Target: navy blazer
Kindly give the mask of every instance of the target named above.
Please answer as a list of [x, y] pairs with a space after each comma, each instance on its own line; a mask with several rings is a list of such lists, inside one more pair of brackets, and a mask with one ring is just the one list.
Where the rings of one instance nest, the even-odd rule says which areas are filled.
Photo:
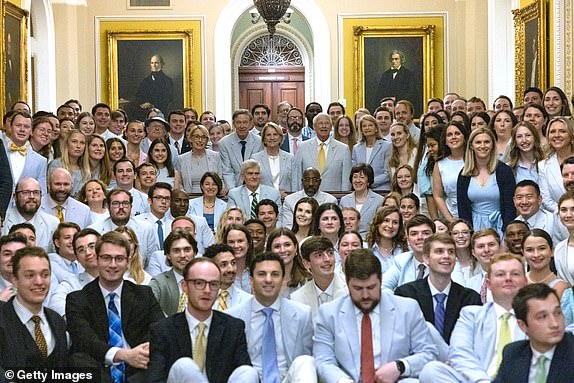
[[[290, 153], [289, 136], [288, 134], [284, 134], [284, 137], [280, 147], [280, 149], [287, 152], [288, 153]], [[307, 134], [306, 133], [303, 129], [301, 132], [301, 135], [302, 141], [305, 141], [311, 138], [311, 136]]]
[[[502, 361], [496, 377], [492, 383], [523, 383], [529, 381], [529, 375], [532, 356], [532, 350], [528, 340], [522, 340], [508, 344], [504, 349]], [[566, 331], [563, 338], [558, 344], [555, 351], [550, 365], [546, 383], [557, 383], [574, 382], [574, 351], [574, 335]]]
[[[499, 160], [495, 169], [496, 179], [500, 193], [500, 207], [503, 223], [503, 232], [507, 225], [517, 216], [513, 201], [515, 186], [515, 179], [511, 168]], [[457, 182], [457, 205], [459, 218], [472, 222], [472, 205], [468, 195], [468, 189], [472, 177], [459, 174]]]

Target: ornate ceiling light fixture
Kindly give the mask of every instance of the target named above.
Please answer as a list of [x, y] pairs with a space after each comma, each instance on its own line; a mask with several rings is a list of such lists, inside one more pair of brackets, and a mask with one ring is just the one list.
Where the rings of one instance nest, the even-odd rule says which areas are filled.
[[269, 33], [272, 35], [276, 32], [276, 25], [281, 21], [287, 24], [289, 24], [292, 11], [289, 8], [291, 0], [253, 0], [254, 4], [257, 9], [257, 13], [252, 13], [252, 22], [257, 23], [261, 16], [267, 25]]

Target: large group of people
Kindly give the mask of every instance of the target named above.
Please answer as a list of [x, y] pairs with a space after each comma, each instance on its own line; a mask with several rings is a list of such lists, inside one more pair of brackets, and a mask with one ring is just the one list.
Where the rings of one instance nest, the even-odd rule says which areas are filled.
[[68, 100], [54, 112], [32, 111], [25, 101], [16, 102], [4, 116], [0, 142], [0, 222], [0, 368], [91, 368], [103, 382], [261, 382], [265, 383], [294, 382], [574, 382], [574, 336], [566, 330], [574, 328], [574, 132], [569, 101], [562, 90], [554, 86], [544, 91], [529, 87], [516, 107], [507, 96], [497, 97], [490, 110], [479, 97], [465, 98], [453, 92], [427, 101], [427, 111], [417, 121], [411, 101], [385, 97], [373, 112], [363, 108], [351, 113], [339, 101], [330, 103], [324, 113], [321, 104], [311, 101], [304, 111], [284, 101], [276, 106], [276, 121], [268, 104], [234, 111], [230, 122], [217, 119], [212, 111], [162, 110], [150, 105], [145, 121], [132, 120], [126, 113], [99, 102], [85, 113], [79, 100]]

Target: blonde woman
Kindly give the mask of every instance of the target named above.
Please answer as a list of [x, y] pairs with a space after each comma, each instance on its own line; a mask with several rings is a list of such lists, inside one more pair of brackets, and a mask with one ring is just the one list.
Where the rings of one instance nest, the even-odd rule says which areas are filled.
[[107, 151], [104, 138], [96, 134], [92, 134], [87, 137], [88, 155], [90, 167], [91, 179], [98, 179], [103, 182], [106, 186], [109, 185], [112, 178], [112, 171], [110, 161], [106, 151]]
[[415, 158], [417, 146], [413, 138], [409, 132], [409, 128], [404, 123], [396, 122], [391, 125], [390, 131], [392, 146], [391, 156], [389, 163], [392, 173], [400, 166], [407, 164], [413, 167]]
[[90, 172], [89, 157], [87, 153], [86, 135], [79, 130], [74, 130], [70, 132], [70, 133], [61, 149], [62, 150], [61, 157], [50, 162], [48, 169], [48, 174], [52, 170], [58, 168], [63, 168], [69, 171], [72, 176], [72, 196], [76, 196], [85, 182], [90, 179], [91, 174]]
[[539, 179], [539, 170], [538, 166], [539, 162], [543, 160], [544, 154], [539, 136], [534, 125], [528, 122], [524, 121], [517, 124], [512, 131], [512, 137], [510, 145], [508, 165], [513, 169], [517, 183], [523, 180], [528, 179], [538, 183]]
[[139, 242], [137, 236], [133, 230], [127, 226], [119, 226], [113, 231], [115, 231], [123, 235], [128, 241], [130, 245], [130, 258], [127, 272], [123, 278], [139, 285], [148, 285], [152, 278], [143, 268], [143, 261], [139, 254]]

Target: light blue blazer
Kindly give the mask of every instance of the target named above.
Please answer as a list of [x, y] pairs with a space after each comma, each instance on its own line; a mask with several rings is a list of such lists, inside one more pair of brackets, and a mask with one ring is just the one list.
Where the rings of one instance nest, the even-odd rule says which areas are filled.
[[[352, 165], [351, 160], [351, 154], [347, 145], [330, 138], [326, 159], [327, 161], [325, 168], [321, 174], [322, 181], [320, 186], [320, 190], [325, 191], [351, 191], [351, 184], [349, 178]], [[319, 170], [318, 167], [318, 156], [319, 146], [316, 137], [303, 142], [300, 146], [296, 156], [296, 161], [299, 174], [303, 174], [304, 170], [311, 167]], [[299, 176], [296, 190], [302, 190], [302, 181]]]
[[[300, 177], [295, 161], [295, 157], [291, 154], [282, 150], [279, 150], [280, 165], [279, 188], [282, 190], [289, 192], [297, 191], [296, 187]], [[261, 184], [273, 187], [271, 171], [269, 160], [267, 153], [265, 149], [254, 154], [251, 158], [258, 161], [260, 165], [261, 175]]]
[[[192, 174], [198, 170], [192, 168], [191, 160], [192, 156], [192, 150], [181, 155], [180, 156], [180, 171], [182, 179], [183, 188], [187, 193], [194, 192], [200, 192], [200, 190], [193, 190], [192, 185]], [[207, 171], [213, 172], [217, 173], [222, 178], [222, 169], [221, 164], [220, 157], [219, 153], [211, 150], [207, 149], [205, 155], [207, 159]], [[201, 173], [200, 178], [204, 175]]]
[[[354, 304], [348, 295], [320, 306], [315, 331], [313, 346], [313, 353], [319, 378], [324, 383], [336, 383], [343, 378], [349, 378], [356, 382], [360, 381], [361, 352], [360, 343], [361, 335], [358, 328]], [[407, 361], [411, 372], [411, 377], [416, 377], [424, 366], [437, 357], [438, 351], [434, 344], [422, 313], [416, 301], [409, 298], [397, 297], [388, 292], [382, 291], [381, 300], [376, 309], [380, 310], [381, 356], [381, 361], [376, 361], [376, 365], [400, 359]]]
[[558, 212], [558, 201], [565, 192], [565, 190], [558, 160], [557, 155], [555, 153], [546, 160], [541, 161], [538, 163], [539, 169], [539, 182], [540, 192], [544, 209], [551, 212], [556, 213]]
[[[311, 311], [307, 306], [291, 301], [285, 298], [279, 298], [281, 307], [280, 312], [281, 328], [286, 360], [288, 367], [298, 356], [305, 355], [312, 355], [313, 331], [313, 327]], [[262, 337], [251, 333], [252, 301], [256, 298], [252, 297], [239, 305], [229, 309], [228, 314], [240, 319], [246, 323], [245, 330], [247, 341], [249, 351], [254, 347], [254, 340]]]
[[262, 147], [261, 142], [261, 138], [257, 135], [250, 132], [244, 141], [246, 141], [245, 156], [243, 160], [241, 152], [242, 147], [240, 140], [236, 133], [229, 134], [221, 139], [219, 143], [219, 152], [221, 156], [222, 170], [224, 182], [228, 189], [234, 188], [242, 184], [241, 179], [241, 165], [243, 161], [249, 159], [257, 152], [261, 151]]
[[[384, 198], [371, 190], [368, 191], [367, 199], [363, 205], [360, 214], [359, 231], [364, 240], [368, 232], [369, 232], [370, 224], [376, 214], [377, 209], [383, 202]], [[355, 193], [353, 192], [349, 194], [342, 197], [339, 204], [341, 208], [345, 207], [349, 207], [356, 208]]]
[[[251, 213], [251, 205], [249, 199], [250, 192], [244, 184], [231, 190], [228, 195], [228, 199], [227, 208], [238, 207], [242, 210], [247, 217], [249, 217]], [[272, 199], [277, 205], [280, 212], [282, 207], [280, 194], [278, 190], [266, 185], [260, 185], [260, 193], [257, 197], [258, 201], [265, 199]]]
[[390, 178], [391, 176], [388, 164], [391, 156], [392, 148], [392, 144], [389, 142], [379, 138], [372, 149], [372, 153], [369, 160], [366, 159], [366, 142], [361, 142], [353, 146], [352, 161], [353, 166], [362, 163], [368, 164], [373, 168], [374, 174], [374, 184], [371, 186], [373, 190], [390, 190]]
[[[475, 382], [483, 379], [490, 381], [491, 377], [488, 376], [487, 371], [495, 352], [497, 331], [497, 319], [493, 301], [489, 302], [482, 306], [467, 306], [463, 307], [452, 334], [449, 352], [449, 365], [466, 378], [468, 382]], [[522, 340], [526, 338], [523, 332], [516, 325], [513, 340]]]
[[[47, 172], [47, 159], [33, 150], [31, 145], [28, 145], [24, 167], [20, 176], [20, 179], [30, 177], [36, 179], [40, 184], [43, 195], [47, 194], [47, 186], [46, 182]], [[10, 163], [10, 169], [12, 173], [12, 163], [10, 160], [10, 155], [9, 144], [5, 141], [4, 149]], [[12, 174], [13, 182], [13, 192], [19, 179], [15, 181], [13, 174]]]
[[[192, 215], [199, 216], [203, 217], [203, 197], [196, 197], [198, 198], [191, 199], [189, 203], [189, 208], [187, 213]], [[227, 206], [226, 202], [218, 198], [215, 199], [214, 214], [214, 228], [216, 228], [223, 212], [224, 212]]]
[[[393, 291], [399, 286], [412, 281], [416, 280], [418, 272], [416, 265], [415, 258], [412, 252], [408, 251], [393, 257], [391, 266], [389, 268], [382, 276], [382, 285], [383, 289], [387, 289]], [[425, 276], [428, 276], [428, 266], [425, 269]]]

